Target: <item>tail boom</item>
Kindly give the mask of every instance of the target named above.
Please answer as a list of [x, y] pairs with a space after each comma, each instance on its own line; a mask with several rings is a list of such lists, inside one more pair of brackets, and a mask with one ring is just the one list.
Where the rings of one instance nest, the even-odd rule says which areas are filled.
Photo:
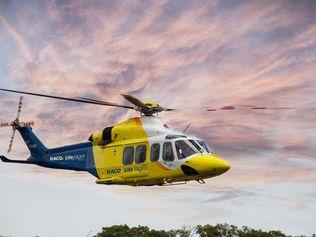
[[18, 127], [16, 128], [20, 133], [28, 148], [31, 154], [31, 156], [26, 160], [11, 160], [4, 156], [0, 156], [0, 159], [4, 162], [10, 163], [29, 164], [33, 164], [48, 168], [59, 169], [71, 170], [78, 171], [86, 171], [98, 178], [98, 176], [95, 165], [92, 144], [91, 142], [87, 142], [78, 144], [50, 149], [46, 148], [40, 140], [33, 132], [31, 127], [27, 126], [28, 127]]

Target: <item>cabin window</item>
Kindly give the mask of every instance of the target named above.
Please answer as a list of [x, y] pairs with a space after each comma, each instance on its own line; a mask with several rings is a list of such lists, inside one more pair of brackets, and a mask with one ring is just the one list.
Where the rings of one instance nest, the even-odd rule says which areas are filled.
[[182, 140], [179, 140], [175, 142], [176, 151], [177, 153], [178, 159], [183, 159], [190, 156], [194, 154], [196, 154], [196, 153], [186, 142]]
[[152, 144], [151, 149], [151, 153], [150, 160], [153, 162], [155, 162], [159, 160], [160, 150], [160, 144], [158, 143], [154, 143], [156, 144]]
[[146, 153], [147, 149], [146, 145], [140, 145], [136, 147], [136, 153], [135, 162], [139, 164], [140, 163], [144, 163], [146, 159]]
[[174, 159], [174, 155], [172, 147], [172, 143], [170, 142], [165, 142], [163, 146], [163, 160], [166, 161], [173, 161]]
[[134, 159], [134, 147], [126, 147], [123, 152], [123, 164], [126, 165], [131, 165], [133, 163]]

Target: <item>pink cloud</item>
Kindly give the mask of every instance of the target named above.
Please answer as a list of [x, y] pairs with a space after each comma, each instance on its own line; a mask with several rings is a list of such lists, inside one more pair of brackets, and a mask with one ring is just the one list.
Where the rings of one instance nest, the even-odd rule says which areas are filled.
[[[224, 157], [240, 160], [242, 156], [260, 156], [260, 152], [276, 152], [278, 156], [311, 156], [302, 151], [306, 142], [305, 138], [307, 132], [309, 144], [315, 142], [315, 137], [310, 131], [315, 129], [313, 121], [315, 111], [305, 109], [315, 103], [314, 63], [315, 28], [313, 24], [307, 24], [299, 27], [299, 34], [294, 34], [300, 22], [309, 20], [312, 16], [296, 11], [284, 10], [284, 4], [280, 2], [267, 5], [257, 2], [232, 7], [228, 12], [216, 11], [217, 7], [221, 6], [221, 1], [176, 9], [176, 13], [170, 13], [170, 3], [156, 1], [146, 6], [147, 11], [141, 11], [143, 5], [137, 2], [123, 3], [114, 3], [106, 8], [102, 5], [73, 2], [63, 5], [52, 2], [46, 3], [43, 10], [47, 16], [44, 21], [37, 21], [34, 33], [23, 36], [18, 32], [24, 32], [22, 20], [31, 24], [32, 20], [25, 9], [17, 24], [10, 26], [5, 18], [6, 31], [19, 43], [20, 48], [26, 58], [13, 59], [7, 74], [16, 81], [16, 89], [21, 89], [67, 96], [86, 96], [125, 104], [119, 93], [134, 93], [142, 99], [151, 99], [159, 101], [163, 105], [178, 108], [198, 108], [204, 106], [219, 107], [225, 105], [256, 104], [260, 106], [293, 106], [300, 109], [293, 111], [250, 111], [244, 110], [228, 112], [210, 113], [203, 110], [187, 110], [161, 115], [166, 122], [176, 128], [181, 129], [192, 121], [192, 132], [208, 140]], [[84, 106], [89, 113], [81, 114], [83, 106], [27, 97], [26, 101], [25, 114], [26, 118], [37, 118], [37, 128], [50, 147], [84, 140], [94, 131], [136, 114], [118, 109]], [[66, 139], [62, 141], [54, 136], [56, 131]], [[4, 79], [3, 87], [12, 79]], [[158, 19], [171, 19], [162, 23]], [[33, 43], [30, 37], [37, 40], [38, 44]], [[38, 15], [33, 19], [44, 19]], [[306, 47], [313, 47], [305, 52]], [[289, 30], [294, 33], [285, 34]]]

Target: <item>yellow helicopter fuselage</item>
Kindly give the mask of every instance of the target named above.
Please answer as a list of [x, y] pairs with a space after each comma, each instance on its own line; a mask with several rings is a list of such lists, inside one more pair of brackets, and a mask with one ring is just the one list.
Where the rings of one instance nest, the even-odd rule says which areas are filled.
[[96, 171], [98, 178], [96, 182], [99, 184], [123, 184], [135, 186], [150, 185], [161, 185], [184, 181], [194, 180], [201, 181], [206, 178], [214, 177], [225, 172], [230, 168], [228, 163], [209, 150], [198, 143], [199, 139], [185, 135], [170, 129], [157, 117], [151, 116], [145, 116], [143, 117], [131, 118], [112, 127], [106, 128], [104, 131], [92, 134], [90, 140], [93, 144], [93, 154]]

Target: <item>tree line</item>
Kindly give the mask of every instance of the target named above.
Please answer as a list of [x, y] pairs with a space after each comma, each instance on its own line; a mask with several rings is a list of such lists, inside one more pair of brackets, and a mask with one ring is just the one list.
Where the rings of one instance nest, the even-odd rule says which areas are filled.
[[[289, 235], [287, 235], [277, 230], [268, 231], [258, 230], [253, 229], [246, 226], [239, 228], [237, 226], [225, 224], [218, 224], [214, 226], [212, 225], [199, 225], [192, 227], [183, 227], [179, 229], [166, 231], [167, 230], [160, 230], [150, 229], [149, 227], [145, 226], [130, 227], [126, 225], [115, 225], [108, 227], [103, 227], [102, 231], [93, 237], [292, 237]], [[314, 233], [311, 237], [316, 237]]]
[[[115, 225], [107, 227], [103, 227], [101, 232], [92, 237], [292, 237], [291, 235], [287, 235], [277, 230], [268, 231], [258, 230], [253, 229], [246, 226], [239, 228], [237, 226], [225, 224], [210, 225], [206, 225], [198, 225], [193, 227], [189, 227], [183, 226], [182, 228], [173, 230], [160, 230], [150, 229], [149, 227], [145, 226], [130, 227], [126, 225]], [[309, 237], [311, 236], [296, 236], [294, 237]], [[313, 234], [312, 237], [316, 237], [316, 234]], [[90, 237], [89, 233], [87, 237]]]

